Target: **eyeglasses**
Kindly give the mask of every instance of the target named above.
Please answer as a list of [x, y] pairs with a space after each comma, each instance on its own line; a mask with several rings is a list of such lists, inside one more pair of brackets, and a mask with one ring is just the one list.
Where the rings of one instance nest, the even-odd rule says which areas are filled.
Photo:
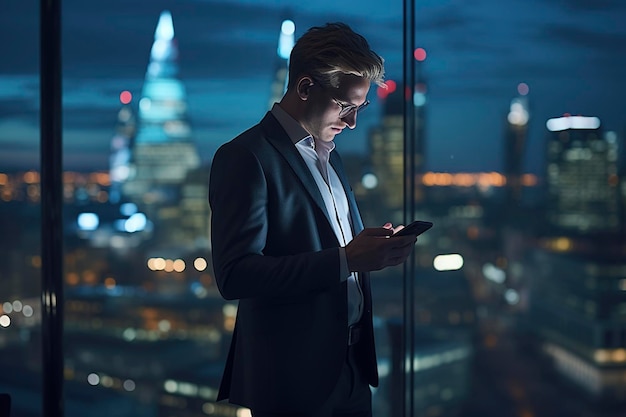
[[331, 97], [334, 102], [341, 108], [339, 115], [340, 118], [344, 118], [353, 113], [353, 112], [357, 113], [361, 111], [367, 107], [371, 101], [367, 100], [360, 105], [352, 104], [346, 104], [333, 97]]
[[[354, 112], [358, 113], [364, 109], [370, 104], [370, 100], [366, 100], [366, 101], [360, 105], [350, 104], [351, 103], [346, 104], [331, 96], [332, 100], [341, 108], [339, 115], [340, 118], [344, 118], [348, 116]], [[324, 89], [328, 88], [317, 79], [313, 77], [311, 77], [315, 83]]]

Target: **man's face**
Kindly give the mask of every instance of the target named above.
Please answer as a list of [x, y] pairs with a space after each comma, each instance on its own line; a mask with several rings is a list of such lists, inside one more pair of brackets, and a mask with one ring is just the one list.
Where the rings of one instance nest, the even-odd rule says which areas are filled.
[[[314, 81], [309, 94], [306, 113], [301, 121], [304, 128], [317, 140], [329, 142], [346, 127], [352, 129], [356, 128], [356, 121], [358, 114], [356, 107], [363, 105], [367, 100], [366, 98], [370, 87], [370, 81], [361, 77], [350, 75], [345, 75], [340, 78], [339, 88], [325, 87]], [[342, 110], [346, 115], [342, 116]]]

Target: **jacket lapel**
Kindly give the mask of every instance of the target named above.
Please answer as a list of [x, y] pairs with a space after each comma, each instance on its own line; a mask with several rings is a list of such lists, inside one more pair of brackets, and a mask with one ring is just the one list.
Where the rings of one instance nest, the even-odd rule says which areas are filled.
[[[352, 226], [353, 236], [355, 236], [363, 230], [363, 224], [352, 189], [345, 174], [342, 161], [339, 155], [336, 151], [332, 151], [330, 158], [330, 162], [341, 182], [348, 200], [350, 220]], [[371, 316], [371, 307], [372, 303], [371, 296], [371, 290], [369, 280], [369, 272], [356, 274], [364, 295], [364, 311]]]
[[333, 151], [330, 156], [330, 163], [339, 177], [345, 192], [348, 201], [350, 218], [353, 234], [355, 236], [363, 230], [363, 226], [362, 221], [352, 189], [346, 176], [341, 159], [337, 152]]
[[[309, 169], [285, 131], [280, 124], [269, 111], [261, 122], [261, 126], [266, 134], [267, 139], [284, 158], [309, 194], [315, 203], [324, 214], [330, 227], [332, 227], [332, 223], [322, 196], [312, 175]], [[363, 230], [363, 224], [352, 189], [345, 174], [342, 161], [338, 153], [334, 150], [330, 156], [330, 163], [340, 179], [348, 201], [349, 207], [350, 221], [352, 226], [353, 236], [355, 236]], [[361, 273], [358, 276], [364, 292], [365, 310], [371, 315], [371, 291], [369, 287], [369, 273]]]

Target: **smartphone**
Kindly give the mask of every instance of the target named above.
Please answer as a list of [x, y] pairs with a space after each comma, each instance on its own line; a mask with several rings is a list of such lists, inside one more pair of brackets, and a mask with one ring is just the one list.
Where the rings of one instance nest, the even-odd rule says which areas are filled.
[[433, 226], [433, 222], [423, 221], [418, 220], [411, 223], [392, 235], [390, 236], [400, 236], [413, 235], [417, 236], [421, 234], [429, 229]]

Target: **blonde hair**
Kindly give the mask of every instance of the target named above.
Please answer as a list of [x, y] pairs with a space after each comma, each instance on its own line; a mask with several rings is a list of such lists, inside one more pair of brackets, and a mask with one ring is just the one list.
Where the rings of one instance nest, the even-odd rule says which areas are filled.
[[339, 84], [340, 75], [353, 75], [362, 77], [380, 86], [384, 86], [384, 60], [371, 49], [366, 39], [352, 30], [349, 26], [343, 23], [328, 23], [323, 26], [310, 28], [295, 44], [290, 55], [288, 88], [292, 88], [300, 76], [309, 75], [326, 86], [337, 88]]

